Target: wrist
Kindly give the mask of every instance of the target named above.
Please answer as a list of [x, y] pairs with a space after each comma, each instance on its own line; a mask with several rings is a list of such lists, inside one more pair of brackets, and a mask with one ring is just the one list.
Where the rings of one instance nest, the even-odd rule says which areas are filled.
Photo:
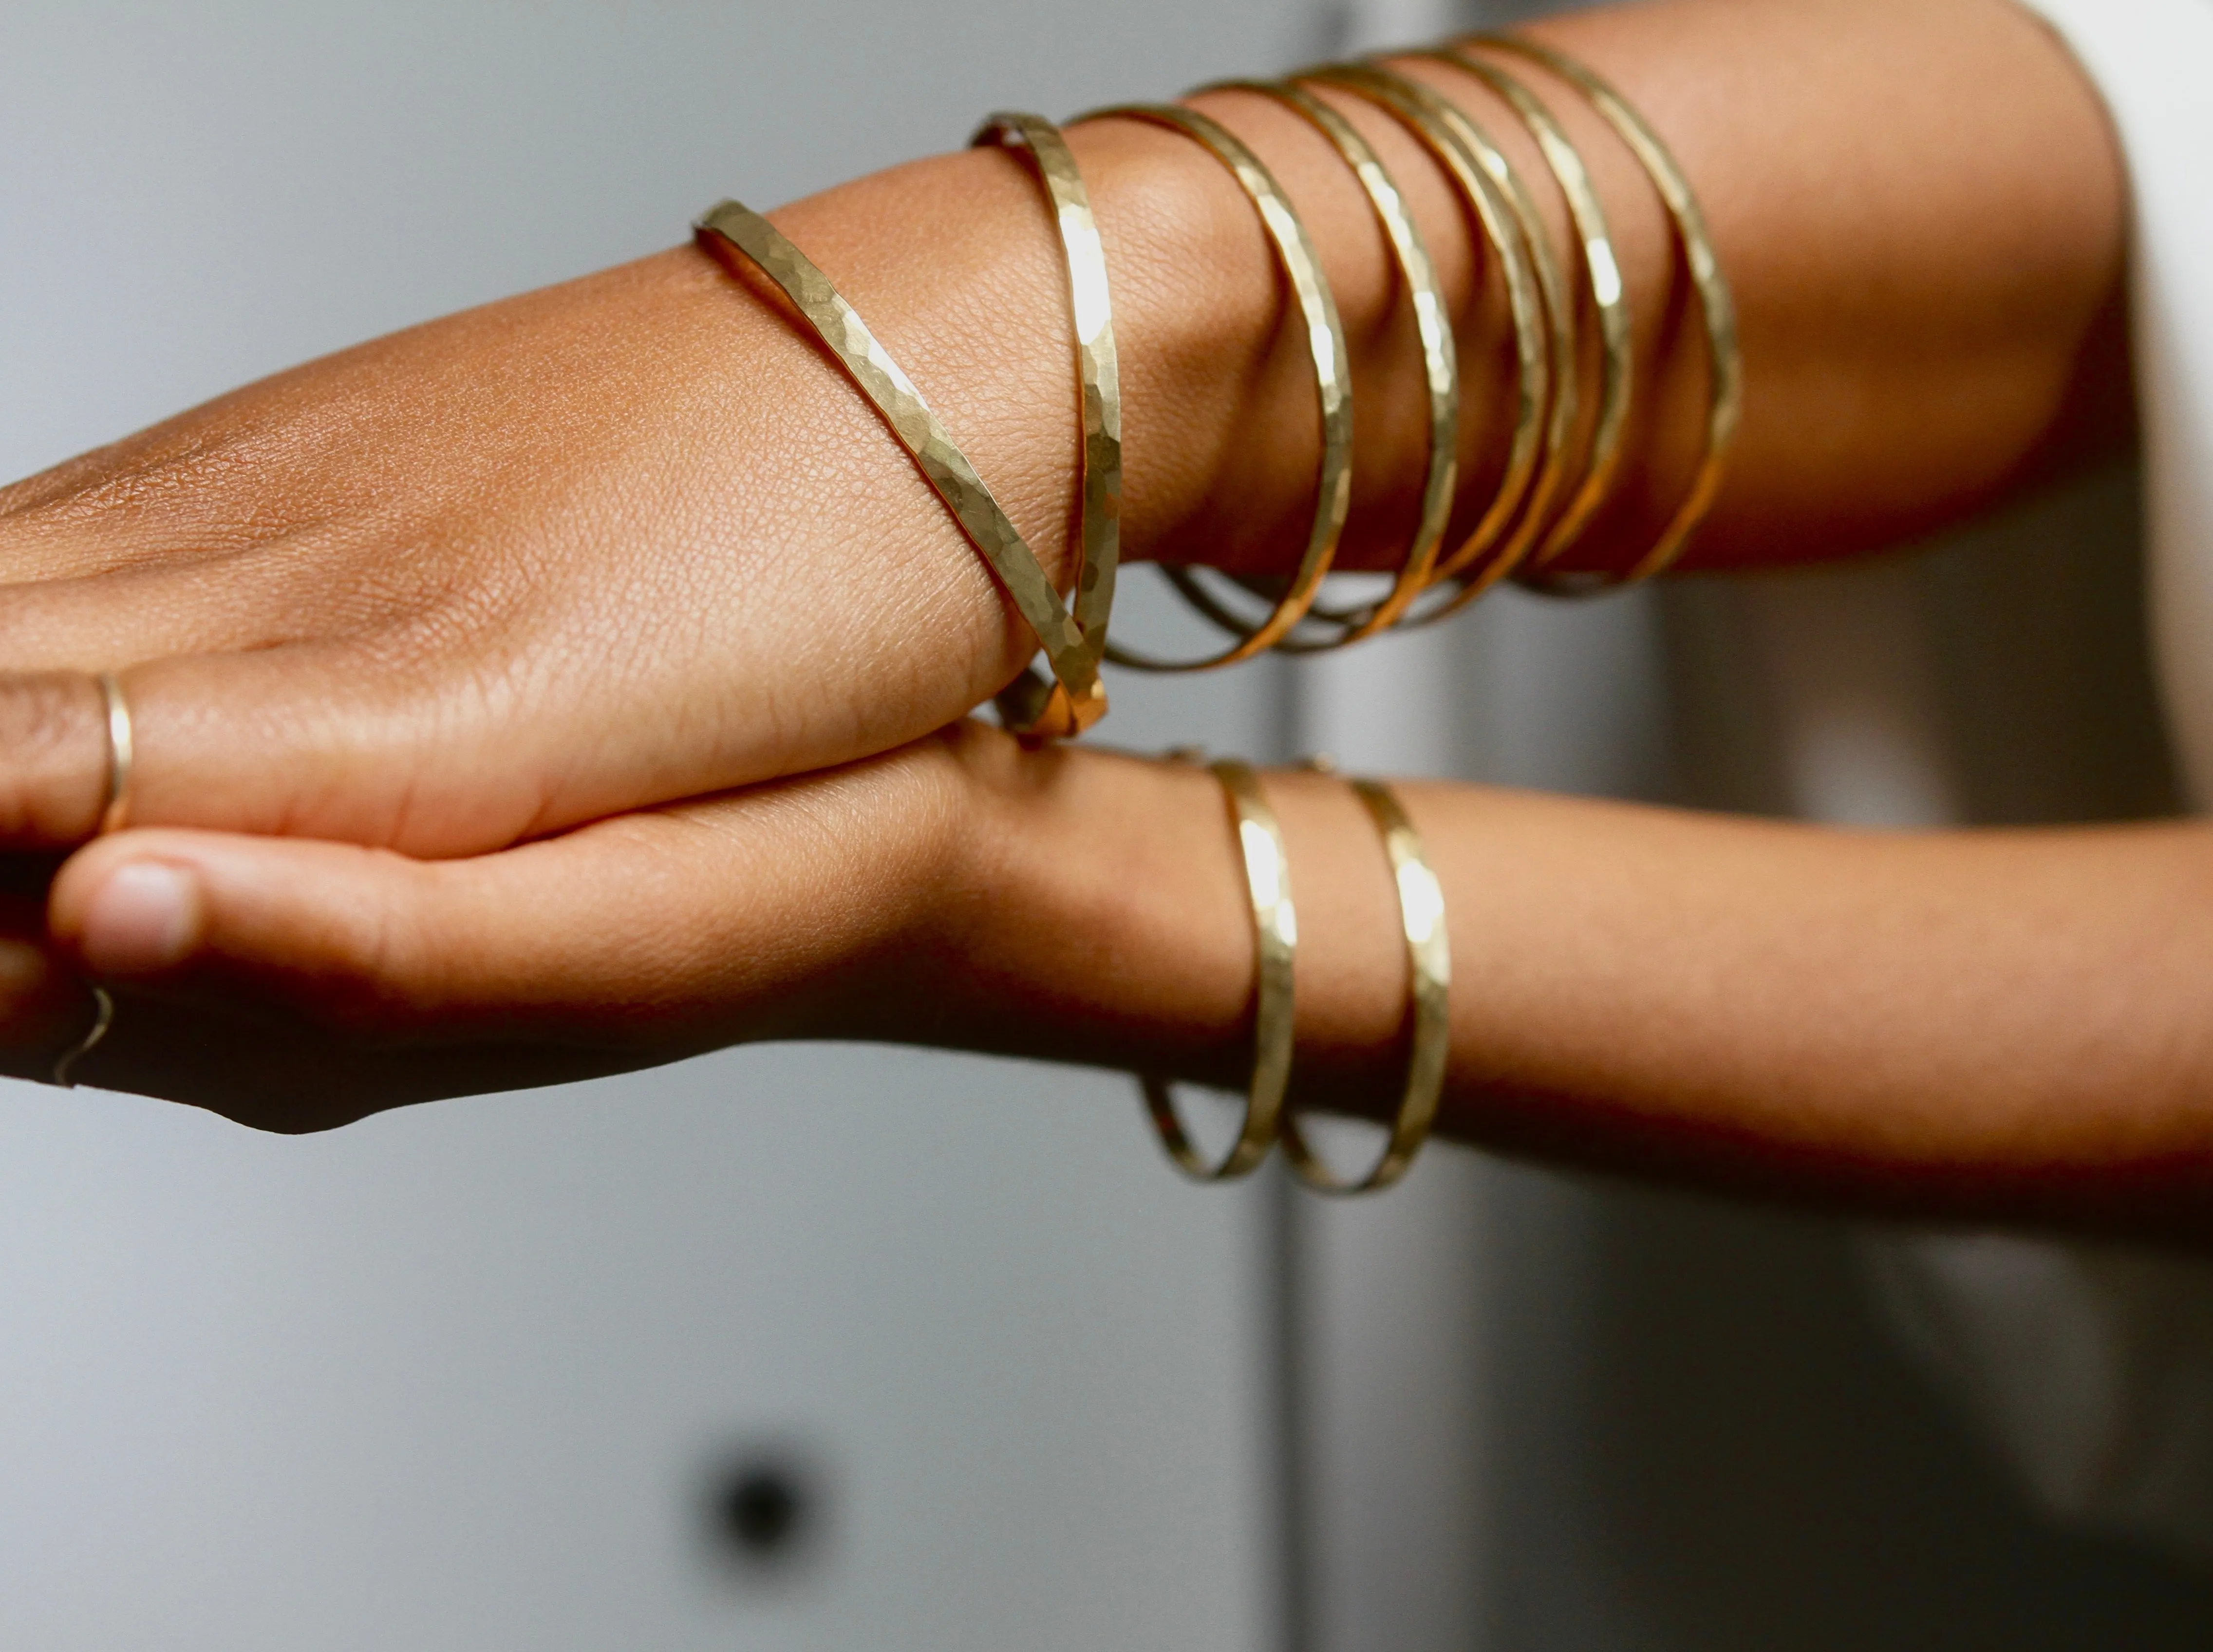
[[[944, 737], [951, 797], [935, 883], [907, 936], [901, 965], [911, 987], [883, 995], [868, 1035], [1185, 1077], [1241, 1088], [1251, 1068], [1254, 945], [1246, 872], [1218, 779], [1200, 765], [1150, 761], [1079, 747], [1030, 752], [994, 730], [970, 722]], [[1277, 769], [1262, 781], [1284, 827], [1299, 917], [1298, 1090], [1322, 1104], [1355, 1106], [1391, 1091], [1405, 1003], [1404, 961], [1391, 877], [1371, 821], [1340, 778]]]
[[951, 846], [925, 916], [912, 933], [903, 965], [916, 988], [893, 996], [869, 1035], [1116, 1068], [1174, 1071], [1235, 1082], [1248, 1056], [1252, 942], [1242, 882], [1218, 787], [1204, 770], [1075, 747], [1027, 752], [999, 732], [972, 722], [945, 736], [960, 775], [948, 819]]
[[[1189, 138], [1129, 120], [1103, 119], [1068, 129], [1106, 249], [1122, 379], [1125, 482], [1121, 521], [1124, 556], [1271, 571], [1304, 540], [1320, 447], [1312, 365], [1296, 306], [1289, 302], [1252, 204], [1223, 167]], [[1019, 156], [988, 149], [935, 157], [856, 181], [777, 211], [773, 217], [830, 274], [929, 398], [1048, 570], [1066, 585], [1081, 447], [1072, 374], [1067, 278], [1045, 197]], [[1428, 448], [1420, 359], [1371, 208], [1339, 156], [1296, 117], [1251, 94], [1217, 92], [1192, 100], [1249, 143], [1291, 198], [1317, 246], [1345, 328], [1360, 407], [1354, 512], [1339, 564], [1388, 563], [1402, 547], [1404, 502], [1418, 492]], [[1463, 415], [1463, 463], [1472, 488], [1497, 466], [1509, 398], [1488, 392], [1510, 377], [1510, 331], [1491, 314], [1457, 197], [1411, 139], [1373, 108], [1347, 101], [1342, 107], [1383, 153], [1426, 232], [1471, 365]]]

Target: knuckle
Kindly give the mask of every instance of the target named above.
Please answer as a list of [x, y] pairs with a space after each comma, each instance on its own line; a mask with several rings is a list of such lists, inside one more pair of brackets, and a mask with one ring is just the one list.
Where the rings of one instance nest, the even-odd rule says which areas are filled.
[[93, 831], [107, 785], [107, 746], [101, 728], [99, 692], [89, 678], [76, 673], [49, 673], [0, 679], [0, 840], [17, 844], [61, 844], [80, 840]]

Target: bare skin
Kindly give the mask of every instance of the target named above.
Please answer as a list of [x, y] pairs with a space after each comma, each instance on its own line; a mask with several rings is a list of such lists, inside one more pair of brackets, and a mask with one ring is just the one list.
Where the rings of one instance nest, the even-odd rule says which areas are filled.
[[[56, 936], [105, 978], [141, 989], [97, 1060], [100, 1082], [180, 1096], [273, 1129], [320, 1128], [398, 1102], [640, 1065], [745, 1039], [878, 1038], [1192, 1075], [1235, 1086], [1250, 1058], [1252, 936], [1218, 789], [1203, 771], [1092, 751], [1032, 753], [973, 723], [882, 759], [739, 796], [624, 817], [498, 855], [430, 863], [350, 845], [156, 829], [101, 840], [75, 858], [53, 892]], [[1942, 1215], [2052, 1222], [2202, 1241], [2213, 1192], [2213, 1048], [2202, 983], [2213, 978], [2213, 832], [2199, 826], [1867, 836], [1466, 786], [1405, 784], [1447, 894], [1456, 980], [1446, 1135], [1760, 1194]], [[1266, 780], [1286, 826], [1300, 915], [1298, 1101], [1360, 1112], [1390, 1105], [1403, 1060], [1404, 965], [1387, 875], [1371, 826], [1338, 781], [1295, 772]], [[131, 885], [167, 875], [182, 887], [160, 923]]]
[[[105, 747], [91, 671], [125, 668], [140, 735], [135, 820], [357, 840], [424, 855], [474, 854], [594, 819], [887, 751], [963, 715], [1015, 674], [1029, 641], [960, 532], [871, 410], [747, 275], [690, 248], [418, 328], [294, 370], [0, 493], [0, 845], [62, 847], [88, 836], [101, 808]], [[1749, 400], [1734, 478], [1694, 557], [1712, 564], [1847, 554], [1976, 509], [2090, 442], [2124, 440], [2125, 363], [2117, 344], [2123, 183], [2101, 110], [2055, 40], [2004, 0], [1676, 0], [1558, 21], [1547, 34], [1617, 78], [1670, 136], [1704, 192], [1742, 308]], [[1316, 437], [1309, 369], [1250, 205], [1218, 164], [1174, 134], [1107, 121], [1074, 134], [1110, 250], [1126, 385], [1128, 553], [1268, 570], [1295, 557], [1310, 510]], [[974, 153], [918, 162], [796, 204], [780, 215], [924, 386], [1050, 562], [1064, 558], [1076, 453], [1062, 273], [1039, 189], [1010, 155]], [[1354, 339], [1359, 444], [1350, 564], [1392, 558], [1411, 526], [1426, 436], [1411, 326], [1369, 209], [1332, 150], [1292, 115], [1247, 94], [1209, 103], [1251, 140], [1302, 207]], [[1614, 209], [1653, 413], [1616, 510], [1586, 547], [1598, 565], [1633, 562], [1680, 493], [1698, 438], [1703, 344], [1684, 320], [1666, 224], [1636, 163], [1575, 99], [1553, 88]], [[1350, 104], [1411, 194], [1460, 315], [1469, 508], [1487, 498], [1505, 442], [1507, 332], [1447, 181], [1387, 118]], [[1466, 75], [1415, 65], [1511, 142], [1520, 128]]]
[[[924, 739], [1013, 672], [1024, 641], [969, 550], [869, 413], [756, 290], [690, 250], [383, 342], [262, 386], [0, 497], [0, 626], [15, 658], [58, 674], [0, 684], [0, 821], [21, 846], [76, 842], [98, 811], [101, 747], [86, 671], [129, 660], [148, 753], [136, 829], [78, 850], [52, 888], [52, 942], [67, 962], [135, 994], [92, 1079], [202, 1102], [268, 1128], [318, 1128], [405, 1100], [645, 1064], [746, 1037], [888, 1037], [1235, 1079], [1247, 1052], [1251, 943], [1218, 799], [1204, 776], [1088, 752], [1027, 755], [982, 730]], [[2213, 1054], [2200, 1034], [2213, 838], [2199, 827], [1874, 839], [1453, 787], [1406, 789], [1444, 875], [1460, 977], [1447, 1130], [1465, 1138], [1795, 1196], [2194, 1235], [2207, 1198]], [[2126, 439], [2120, 166], [2094, 95], [2051, 37], [2001, 0], [1673, 0], [1558, 21], [1546, 34], [1619, 82], [1668, 135], [1703, 192], [1743, 309], [1749, 400], [1735, 477], [1693, 555], [1711, 566], [1850, 554], [1964, 514]], [[1113, 256], [1129, 394], [1131, 553], [1265, 570], [1299, 539], [1314, 447], [1311, 398], [1249, 209], [1220, 171], [1175, 138], [1107, 123], [1076, 134]], [[1062, 338], [1007, 319], [1058, 316], [1058, 270], [1034, 187], [1005, 156], [924, 162], [778, 215], [873, 319], [1049, 556], [1064, 550], [1075, 448]], [[1402, 979], [1374, 836], [1337, 787], [1279, 779], [1299, 887], [1302, 1099], [1358, 1109], [1393, 1088]], [[1250, 98], [1214, 106], [1259, 149], [1308, 214], [1348, 319], [1363, 407], [1352, 561], [1387, 560], [1410, 522], [1422, 441], [1407, 324], [1363, 204], [1318, 139]], [[1589, 543], [1594, 565], [1625, 566], [1663, 516], [1692, 460], [1701, 381], [1661, 220], [1632, 162], [1577, 119], [1618, 223], [1654, 409], [1621, 501]], [[1449, 283], [1472, 378], [1503, 387], [1503, 326], [1444, 183], [1388, 124], [1349, 105], [1407, 186]], [[0, 979], [23, 1061], [83, 1014], [26, 911]], [[1470, 503], [1496, 466], [1503, 394], [1470, 393]], [[1511, 136], [1472, 82], [1419, 70]], [[854, 765], [695, 802], [674, 801], [845, 762]]]

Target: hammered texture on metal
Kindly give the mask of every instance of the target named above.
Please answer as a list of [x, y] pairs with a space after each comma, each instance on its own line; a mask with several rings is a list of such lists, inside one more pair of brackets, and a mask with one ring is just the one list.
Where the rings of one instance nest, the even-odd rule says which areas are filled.
[[1187, 1173], [1200, 1180], [1225, 1180], [1246, 1174], [1261, 1162], [1276, 1140], [1295, 1051], [1295, 960], [1297, 935], [1285, 843], [1278, 820], [1250, 765], [1227, 758], [1208, 765], [1222, 787], [1238, 844], [1252, 911], [1255, 945], [1256, 996], [1253, 1069], [1238, 1137], [1220, 1160], [1210, 1164], [1198, 1152], [1181, 1122], [1168, 1080], [1147, 1074], [1139, 1080], [1147, 1110], [1171, 1159]]
[[1151, 671], [1199, 670], [1235, 663], [1264, 652], [1289, 633], [1313, 605], [1336, 552], [1350, 509], [1352, 414], [1349, 352], [1341, 319], [1311, 238], [1283, 191], [1256, 155], [1229, 131], [1208, 116], [1177, 105], [1119, 105], [1089, 113], [1081, 119], [1122, 118], [1162, 126], [1196, 141], [1228, 170], [1253, 204], [1301, 311], [1314, 372], [1322, 436], [1314, 517], [1297, 570], [1271, 616], [1224, 650], [1192, 661], [1166, 661], [1110, 643], [1106, 657], [1119, 665]]
[[1091, 698], [1097, 690], [1097, 662], [1086, 651], [1084, 635], [1028, 545], [911, 381], [819, 267], [769, 222], [735, 200], [724, 200], [704, 214], [696, 228], [718, 236], [741, 251], [780, 287], [879, 411], [979, 551], [1037, 636], [1054, 671], [1077, 701]]
[[1460, 46], [1421, 55], [1478, 78], [1501, 97], [1529, 130], [1563, 195], [1579, 245], [1589, 299], [1599, 322], [1601, 357], [1599, 403], [1581, 486], [1528, 558], [1529, 567], [1542, 568], [1572, 544], [1609, 496], [1620, 466], [1633, 382], [1632, 316], [1601, 200], [1579, 152], [1553, 116], [1520, 81]]
[[1072, 605], [1082, 655], [1093, 668], [1091, 701], [1072, 701], [1074, 686], [1063, 677], [1055, 693], [1039, 695], [1040, 684], [1021, 684], [998, 701], [1003, 721], [1017, 733], [1048, 739], [1089, 727], [1106, 713], [1106, 699], [1095, 670], [1105, 653], [1119, 564], [1123, 479], [1119, 364], [1103, 245], [1080, 170], [1058, 126], [1041, 117], [1020, 112], [999, 112], [986, 117], [971, 142], [1019, 149], [1028, 155], [1050, 198], [1067, 266], [1074, 331], [1082, 446], [1079, 512], [1080, 563]]
[[1657, 131], [1607, 82], [1584, 65], [1549, 47], [1518, 36], [1475, 36], [1469, 44], [1521, 55], [1576, 88], [1635, 154], [1650, 178], [1674, 226], [1693, 286], [1699, 296], [1707, 333], [1710, 386], [1705, 452], [1688, 493], [1649, 551], [1623, 576], [1627, 582], [1649, 577], [1672, 564], [1710, 509], [1722, 481], [1741, 417], [1743, 393], [1742, 361], [1733, 295], [1722, 270], [1708, 225], [1687, 177]]

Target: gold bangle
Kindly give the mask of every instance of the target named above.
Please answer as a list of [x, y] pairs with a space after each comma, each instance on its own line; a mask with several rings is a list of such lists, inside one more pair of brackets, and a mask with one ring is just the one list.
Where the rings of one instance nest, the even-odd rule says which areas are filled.
[[1254, 1061], [1241, 1128], [1235, 1143], [1221, 1160], [1210, 1165], [1195, 1150], [1176, 1111], [1169, 1080], [1146, 1074], [1139, 1081], [1149, 1116], [1169, 1156], [1184, 1172], [1200, 1180], [1225, 1180], [1246, 1174], [1263, 1160], [1275, 1138], [1293, 1059], [1295, 1025], [1294, 970], [1296, 930], [1287, 857], [1281, 827], [1250, 765], [1224, 759], [1208, 765], [1222, 788], [1239, 849], [1251, 906], [1255, 946]]
[[[1017, 112], [998, 112], [987, 116], [970, 141], [1026, 152], [1050, 198], [1067, 266], [1075, 338], [1078, 396], [1083, 441], [1080, 482], [1079, 538], [1081, 560], [1073, 597], [1073, 615], [1094, 671], [1104, 652], [1119, 563], [1123, 474], [1119, 366], [1103, 247], [1080, 170], [1058, 126], [1039, 116]], [[1070, 737], [1088, 725], [1077, 719], [1064, 684], [1046, 681], [1029, 668], [996, 698], [1003, 726], [1021, 736], [1033, 741]]]
[[1584, 65], [1550, 47], [1518, 36], [1480, 35], [1467, 42], [1529, 58], [1579, 90], [1615, 131], [1646, 170], [1673, 225], [1690, 277], [1700, 299], [1707, 332], [1710, 393], [1705, 452], [1687, 495], [1650, 550], [1619, 579], [1599, 576], [1576, 583], [1615, 584], [1646, 578], [1671, 566], [1708, 512], [1720, 488], [1741, 418], [1743, 392], [1742, 361], [1733, 297], [1701, 209], [1686, 174], [1655, 128], [1609, 84]]
[[916, 387], [818, 266], [768, 221], [733, 199], [710, 207], [694, 227], [700, 236], [712, 235], [743, 253], [780, 288], [891, 429], [981, 553], [1039, 640], [1078, 728], [1088, 727], [1105, 713], [1106, 701], [1094, 654], [1037, 558]]
[[1480, 80], [1506, 101], [1530, 131], [1560, 190], [1577, 238], [1588, 294], [1598, 321], [1601, 350], [1600, 396], [1582, 485], [1529, 558], [1527, 566], [1541, 569], [1574, 542], [1608, 497], [1619, 469], [1633, 382], [1633, 328], [1630, 301], [1613, 247], [1603, 204], [1580, 153], [1549, 110], [1518, 80], [1493, 64], [1472, 55], [1464, 45], [1420, 55]]
[[1283, 1148], [1296, 1173], [1310, 1186], [1325, 1192], [1348, 1193], [1380, 1190], [1401, 1179], [1430, 1134], [1438, 1107], [1449, 1053], [1449, 942], [1442, 890], [1418, 832], [1395, 795], [1381, 782], [1356, 778], [1350, 783], [1378, 829], [1392, 871], [1409, 966], [1411, 1029], [1407, 1081], [1382, 1155], [1366, 1174], [1356, 1180], [1342, 1180], [1312, 1151], [1294, 1114], [1286, 1111], [1279, 1123]]
[[1393, 625], [1431, 582], [1457, 494], [1460, 389], [1456, 345], [1448, 310], [1424, 239], [1391, 174], [1366, 138], [1337, 109], [1295, 82], [1231, 79], [1200, 89], [1243, 91], [1268, 98], [1286, 107], [1321, 133], [1354, 174], [1382, 229], [1413, 311], [1426, 381], [1430, 444], [1417, 525], [1389, 594], [1363, 609], [1340, 613], [1311, 608], [1308, 618], [1332, 621], [1342, 628], [1340, 636], [1316, 643], [1289, 635], [1275, 645], [1279, 652], [1313, 653], [1361, 641]]
[[1314, 514], [1300, 564], [1272, 613], [1221, 653], [1192, 661], [1168, 661], [1127, 650], [1109, 640], [1105, 656], [1117, 664], [1149, 671], [1192, 671], [1232, 664], [1256, 655], [1289, 633], [1312, 605], [1335, 554], [1349, 511], [1352, 436], [1351, 388], [1347, 344], [1339, 314], [1310, 236], [1284, 192], [1256, 155], [1219, 123], [1196, 111], [1172, 105], [1120, 105], [1094, 111], [1078, 119], [1129, 119], [1161, 126], [1195, 140], [1229, 171], [1253, 204], [1299, 304], [1314, 372], [1322, 430]]
[[1515, 327], [1519, 376], [1516, 420], [1497, 493], [1466, 539], [1436, 566], [1432, 582], [1460, 578], [1464, 587], [1448, 606], [1455, 608], [1477, 597], [1519, 564], [1533, 541], [1559, 482], [1574, 421], [1572, 344], [1564, 308], [1565, 293], [1533, 203], [1506, 160], [1477, 124], [1431, 88], [1393, 70], [1370, 64], [1330, 65], [1298, 76], [1341, 87], [1390, 113], [1436, 158], [1454, 180], [1500, 261]]

